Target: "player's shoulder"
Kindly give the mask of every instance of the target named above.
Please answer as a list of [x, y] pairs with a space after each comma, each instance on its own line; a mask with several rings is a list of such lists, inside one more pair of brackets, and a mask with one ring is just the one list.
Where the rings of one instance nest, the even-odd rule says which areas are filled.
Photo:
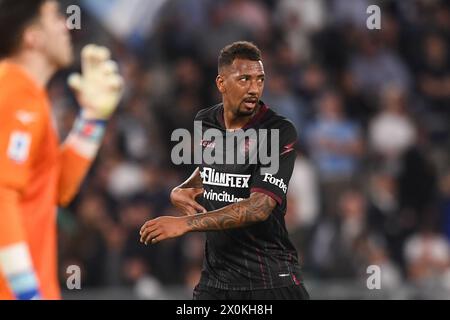
[[32, 108], [32, 102], [36, 100], [38, 97], [35, 86], [27, 79], [17, 71], [4, 64], [0, 64], [0, 109], [4, 112], [7, 108], [8, 110], [20, 108], [21, 109], [25, 109]]
[[215, 115], [221, 110], [222, 106], [222, 104], [218, 104], [213, 106], [205, 108], [200, 110], [195, 117], [195, 121], [199, 121], [206, 120], [214, 119]]
[[275, 129], [280, 130], [281, 133], [294, 136], [297, 136], [297, 130], [294, 125], [292, 121], [285, 117], [277, 113], [273, 110], [268, 107], [267, 116], [265, 117], [264, 126], [269, 129]]

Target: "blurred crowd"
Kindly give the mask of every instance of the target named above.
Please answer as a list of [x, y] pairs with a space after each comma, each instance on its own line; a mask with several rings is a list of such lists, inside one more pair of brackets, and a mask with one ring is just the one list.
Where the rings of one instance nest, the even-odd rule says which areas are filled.
[[[421, 288], [439, 286], [450, 291], [450, 4], [443, 0], [381, 1], [369, 0], [168, 0], [159, 12], [151, 33], [142, 41], [124, 42], [114, 37], [88, 13], [83, 13], [82, 30], [72, 32], [77, 49], [91, 40], [111, 48], [125, 78], [126, 92], [119, 111], [111, 122], [100, 155], [83, 186], [81, 193], [70, 207], [59, 212], [61, 282], [65, 283], [67, 266], [75, 264], [81, 266], [83, 287], [133, 286], [142, 298], [152, 298], [169, 286], [183, 286], [188, 292], [197, 283], [201, 268], [204, 238], [202, 234], [192, 234], [147, 248], [139, 242], [139, 229], [146, 220], [162, 215], [178, 215], [168, 199], [171, 189], [185, 180], [195, 168], [191, 166], [174, 166], [171, 161], [171, 132], [179, 128], [193, 129], [193, 118], [199, 110], [221, 102], [215, 86], [218, 53], [225, 45], [237, 40], [249, 40], [258, 45], [263, 53], [267, 81], [263, 101], [293, 122], [299, 133], [298, 158], [290, 184], [286, 221], [306, 276], [319, 279], [366, 279], [368, 265], [380, 265], [383, 287], [394, 290], [405, 282]], [[66, 73], [61, 73], [52, 82], [50, 89], [61, 137], [66, 136], [79, 109], [65, 84]], [[368, 30], [366, 9], [372, 3], [381, 7], [381, 30]]]

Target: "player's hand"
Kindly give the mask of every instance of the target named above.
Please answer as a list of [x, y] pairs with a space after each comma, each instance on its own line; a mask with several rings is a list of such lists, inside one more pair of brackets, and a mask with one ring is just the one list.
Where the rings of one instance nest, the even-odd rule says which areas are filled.
[[116, 109], [122, 96], [123, 90], [123, 80], [118, 71], [118, 67], [116, 62], [110, 60], [110, 51], [105, 47], [90, 44], [84, 47], [81, 54], [82, 74], [72, 74], [68, 81], [69, 85], [75, 92], [78, 100], [83, 109], [82, 115], [85, 119], [100, 120], [108, 120]]
[[204, 188], [177, 188], [179, 187], [173, 189], [170, 196], [172, 204], [177, 208], [178, 208], [181, 213], [188, 216], [193, 215], [200, 213], [205, 213], [208, 211], [196, 201], [196, 197], [204, 193]]
[[140, 231], [140, 241], [146, 245], [151, 244], [155, 244], [164, 240], [169, 239], [176, 238], [183, 235], [188, 232], [188, 226], [185, 217], [174, 217], [164, 216], [146, 222], [142, 227]]

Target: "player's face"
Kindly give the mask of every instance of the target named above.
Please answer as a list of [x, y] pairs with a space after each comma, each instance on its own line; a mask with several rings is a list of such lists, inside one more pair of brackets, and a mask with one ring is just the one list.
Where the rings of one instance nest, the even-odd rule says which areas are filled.
[[262, 61], [254, 61], [242, 59], [235, 59], [231, 66], [225, 67], [217, 79], [217, 84], [219, 89], [223, 96], [224, 104], [230, 107], [232, 112], [237, 116], [251, 116], [256, 110], [257, 105], [262, 95], [264, 87], [264, 81], [265, 75]]
[[36, 26], [40, 34], [39, 49], [56, 68], [61, 68], [66, 67], [72, 63], [73, 59], [73, 53], [70, 35], [65, 23], [65, 19], [61, 12], [58, 3], [55, 1], [51, 0], [45, 2], [42, 7], [39, 21]]

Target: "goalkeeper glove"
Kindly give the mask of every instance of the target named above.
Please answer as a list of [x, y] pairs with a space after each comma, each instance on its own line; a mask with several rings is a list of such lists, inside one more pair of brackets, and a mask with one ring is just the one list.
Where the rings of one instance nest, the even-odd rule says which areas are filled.
[[88, 120], [107, 120], [111, 117], [118, 105], [122, 96], [123, 81], [122, 77], [118, 74], [118, 67], [116, 63], [110, 59], [110, 51], [106, 48], [91, 44], [84, 47], [81, 54], [82, 74], [73, 74], [69, 77], [68, 84], [75, 92], [78, 100], [83, 109], [82, 112], [82, 118]]

